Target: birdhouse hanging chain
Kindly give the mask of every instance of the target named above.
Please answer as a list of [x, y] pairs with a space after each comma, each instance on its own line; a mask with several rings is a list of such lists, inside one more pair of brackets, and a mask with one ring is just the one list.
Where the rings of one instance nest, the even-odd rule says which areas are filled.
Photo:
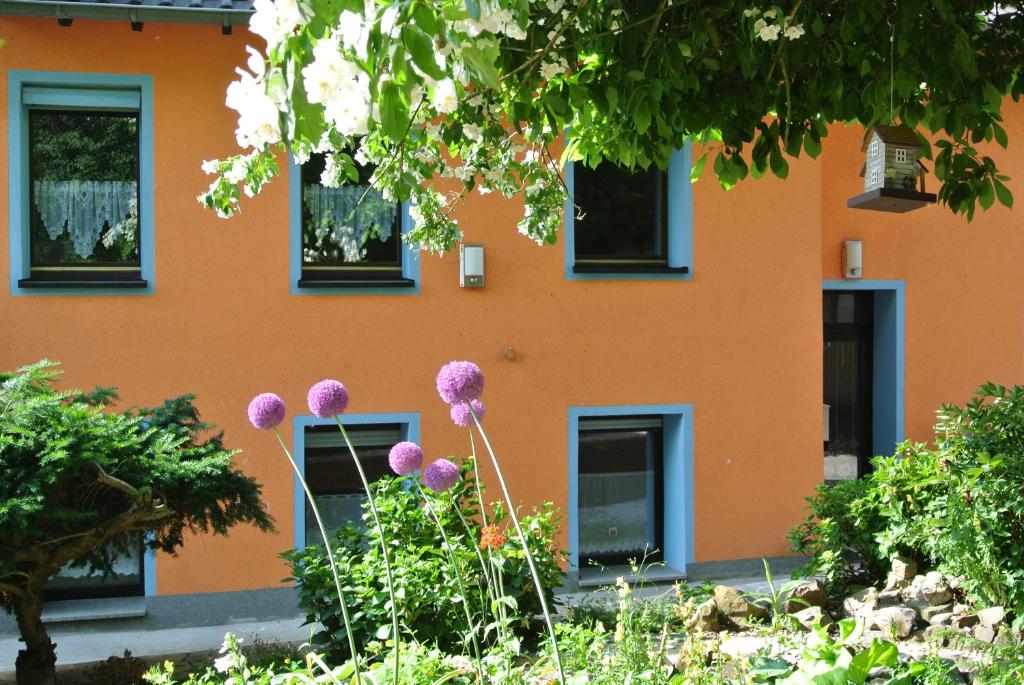
[[889, 14], [887, 21], [890, 28], [890, 53], [889, 57], [890, 79], [890, 124], [895, 126], [894, 95], [895, 87], [894, 76], [895, 54], [895, 37], [896, 27], [894, 19], [894, 15], [896, 10], [896, 4], [892, 3], [892, 10]]

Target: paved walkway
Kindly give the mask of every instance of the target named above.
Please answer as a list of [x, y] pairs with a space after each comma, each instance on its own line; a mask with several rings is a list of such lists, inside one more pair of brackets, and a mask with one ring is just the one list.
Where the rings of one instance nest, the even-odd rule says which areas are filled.
[[[64, 666], [102, 661], [112, 655], [121, 655], [127, 649], [136, 657], [159, 657], [219, 650], [226, 632], [231, 632], [251, 644], [257, 638], [262, 644], [285, 643], [301, 643], [310, 639], [310, 626], [303, 626], [303, 616], [297, 616], [293, 619], [264, 622], [251, 622], [212, 626], [142, 631], [108, 632], [83, 632], [81, 628], [68, 630], [57, 626], [51, 628], [51, 637], [58, 646], [58, 662]], [[0, 685], [14, 684], [14, 662], [22, 643], [13, 638], [0, 638]], [[613, 589], [594, 589], [567, 593], [561, 596], [565, 603], [570, 605], [605, 597], [612, 602], [617, 600]], [[717, 582], [730, 584], [744, 592], [765, 592], [768, 588], [763, 576], [726, 579]], [[637, 594], [643, 597], [664, 596], [667, 601], [675, 596], [671, 585], [653, 585], [642, 588]], [[775, 581], [777, 586], [788, 580], [790, 576], [781, 574]]]

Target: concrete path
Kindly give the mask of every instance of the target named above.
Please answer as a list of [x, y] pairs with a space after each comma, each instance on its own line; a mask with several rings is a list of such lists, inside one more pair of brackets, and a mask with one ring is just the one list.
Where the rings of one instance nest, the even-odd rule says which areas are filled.
[[[83, 632], [80, 627], [68, 629], [57, 626], [51, 627], [51, 637], [58, 646], [58, 658], [60, 666], [65, 666], [102, 661], [113, 655], [119, 656], [127, 649], [136, 657], [160, 657], [219, 650], [226, 632], [231, 632], [251, 645], [256, 638], [263, 644], [284, 643], [303, 643], [311, 637], [311, 627], [302, 625], [304, 618], [297, 615], [294, 619], [265, 622], [250, 622], [213, 626], [125, 632]], [[14, 684], [14, 663], [21, 644], [15, 637], [0, 638], [0, 685]], [[573, 605], [584, 601], [607, 600], [611, 603], [617, 601], [614, 589], [584, 589], [561, 595], [562, 604]], [[768, 586], [763, 576], [725, 579], [716, 582], [732, 585], [744, 592], [767, 592]], [[672, 584], [643, 586], [636, 594], [646, 598], [662, 597], [669, 602], [675, 598]], [[789, 579], [789, 575], [782, 574], [775, 580], [777, 588]]]
[[[78, 630], [62, 630], [58, 627], [51, 628], [51, 637], [58, 646], [58, 661], [61, 666], [102, 661], [112, 655], [121, 655], [127, 649], [136, 657], [153, 657], [219, 650], [226, 632], [231, 632], [250, 644], [257, 638], [262, 644], [306, 642], [310, 636], [310, 626], [301, 626], [305, 617], [297, 616], [293, 619], [260, 623], [239, 623], [227, 625], [146, 631], [89, 633]], [[14, 683], [14, 663], [21, 644], [16, 638], [0, 639], [0, 685]]]

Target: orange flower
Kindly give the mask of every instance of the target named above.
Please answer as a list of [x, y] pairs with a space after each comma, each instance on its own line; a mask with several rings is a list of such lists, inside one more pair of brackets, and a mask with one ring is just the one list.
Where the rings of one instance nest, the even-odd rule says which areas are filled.
[[480, 545], [481, 549], [497, 549], [506, 542], [507, 538], [497, 526], [493, 525], [488, 525], [481, 528], [481, 536]]

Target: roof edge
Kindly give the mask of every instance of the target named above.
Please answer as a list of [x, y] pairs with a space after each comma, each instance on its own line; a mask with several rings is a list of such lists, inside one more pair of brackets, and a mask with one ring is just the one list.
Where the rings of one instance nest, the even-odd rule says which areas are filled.
[[0, 15], [16, 15], [42, 17], [58, 19], [92, 19], [171, 23], [210, 24], [224, 26], [247, 26], [253, 11], [228, 8], [202, 8], [135, 5], [116, 5], [105, 3], [71, 2], [61, 3], [50, 0], [0, 0]]

